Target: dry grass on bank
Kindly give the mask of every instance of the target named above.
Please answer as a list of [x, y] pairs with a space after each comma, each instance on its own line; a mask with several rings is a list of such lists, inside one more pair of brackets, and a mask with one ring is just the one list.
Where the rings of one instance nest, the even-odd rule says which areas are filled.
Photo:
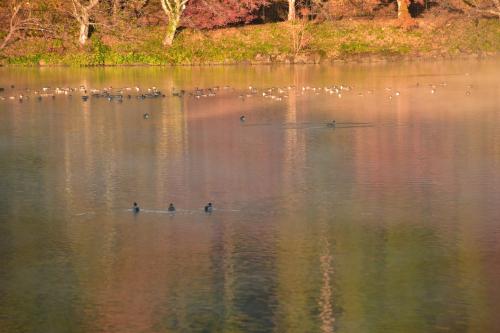
[[395, 59], [403, 57], [451, 57], [466, 54], [497, 54], [500, 50], [500, 21], [495, 19], [477, 19], [473, 20], [443, 18], [417, 19], [418, 28], [405, 29], [395, 20], [380, 19], [376, 20], [344, 20], [320, 23], [299, 22], [294, 24], [283, 22], [206, 31], [184, 30], [179, 33], [172, 47], [166, 50], [162, 45], [163, 29], [158, 27], [143, 28], [129, 31], [126, 39], [118, 32], [94, 33], [88, 46], [81, 50], [76, 44], [76, 38], [70, 38], [77, 33], [69, 32], [65, 38], [47, 40], [39, 38], [29, 38], [15, 43], [6, 48], [0, 57], [0, 62], [4, 64], [37, 65], [67, 65], [74, 66], [143, 64], [150, 65], [178, 65], [292, 62], [324, 62], [365, 58], [384, 59], [388, 58]]

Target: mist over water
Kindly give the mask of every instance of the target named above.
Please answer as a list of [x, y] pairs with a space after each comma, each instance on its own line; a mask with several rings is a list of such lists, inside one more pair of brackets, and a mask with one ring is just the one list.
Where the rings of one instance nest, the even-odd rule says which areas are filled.
[[[499, 60], [367, 65], [319, 66], [241, 66], [190, 68], [0, 68], [0, 134], [0, 332], [454, 332], [500, 332], [500, 288], [500, 216], [500, 64]], [[47, 87], [80, 87], [130, 89], [133, 98], [118, 101], [92, 97], [84, 102], [79, 91], [36, 100], [34, 91]], [[143, 91], [154, 86], [166, 94], [166, 98], [136, 99], [135, 86]], [[195, 88], [219, 87], [214, 97], [190, 97]], [[202, 212], [207, 201], [215, 204], [212, 215]], [[172, 88], [187, 90], [183, 97], [171, 96]], [[135, 215], [129, 210], [136, 201], [143, 211]], [[165, 212], [171, 201], [177, 208], [175, 215]], [[338, 123], [334, 129], [325, 125], [334, 119]], [[332, 86], [346, 88], [330, 93]]]

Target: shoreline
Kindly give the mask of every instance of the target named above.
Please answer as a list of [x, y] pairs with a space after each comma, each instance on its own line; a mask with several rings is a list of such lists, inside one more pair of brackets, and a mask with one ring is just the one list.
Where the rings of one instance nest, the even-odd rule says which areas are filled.
[[305, 36], [302, 46], [298, 48], [294, 42], [297, 27], [285, 22], [237, 27], [206, 31], [188, 29], [181, 31], [170, 48], [163, 47], [160, 38], [163, 32], [162, 27], [150, 27], [139, 30], [128, 40], [98, 32], [94, 33], [85, 49], [78, 47], [72, 39], [45, 40], [35, 37], [17, 41], [0, 55], [0, 66], [57, 67], [158, 66], [166, 67], [177, 66], [268, 65], [378, 63], [428, 61], [455, 59], [482, 59], [500, 56], [500, 20], [484, 19], [477, 21], [459, 19], [441, 22], [431, 19], [418, 19], [419, 27], [412, 29], [399, 28], [393, 20], [349, 21], [310, 23], [300, 28]]
[[201, 63], [157, 64], [140, 63], [118, 64], [103, 64], [74, 66], [66, 64], [8, 64], [0, 63], [0, 68], [17, 68], [21, 67], [32, 68], [72, 68], [77, 67], [86, 68], [139, 67], [203, 67], [226, 66], [282, 66], [286, 65], [290, 66], [301, 65], [336, 65], [359, 64], [374, 64], [397, 63], [412, 63], [437, 61], [486, 60], [500, 58], [500, 50], [499, 52], [477, 53], [465, 53], [453, 55], [435, 55], [401, 56], [365, 55], [351, 56], [346, 58], [326, 59], [315, 59], [315, 55], [303, 55], [296, 61], [292, 58], [285, 61], [257, 61], [245, 60], [237, 62], [207, 62]]

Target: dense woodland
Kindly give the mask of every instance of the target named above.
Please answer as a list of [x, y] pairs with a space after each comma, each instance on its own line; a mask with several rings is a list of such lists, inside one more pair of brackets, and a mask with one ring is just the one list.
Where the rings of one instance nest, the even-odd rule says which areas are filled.
[[73, 43], [76, 47], [84, 48], [95, 33], [102, 35], [111, 35], [121, 40], [133, 42], [139, 38], [133, 31], [155, 27], [165, 49], [171, 47], [178, 33], [185, 29], [208, 31], [223, 28], [288, 21], [291, 25], [296, 50], [301, 48], [301, 35], [305, 25], [324, 22], [355, 19], [366, 20], [391, 20], [399, 23], [401, 28], [408, 29], [418, 28], [419, 19], [431, 13], [436, 16], [444, 15], [475, 20], [487, 18], [497, 21], [500, 17], [500, 0], [324, 0], [132, 0], [0, 0], [0, 52], [8, 46], [13, 47], [17, 42], [32, 38], [51, 40], [55, 39]]

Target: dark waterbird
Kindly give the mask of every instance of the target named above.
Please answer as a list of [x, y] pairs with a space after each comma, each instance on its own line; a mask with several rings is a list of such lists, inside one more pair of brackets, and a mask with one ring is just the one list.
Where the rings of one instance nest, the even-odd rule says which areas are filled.
[[326, 126], [331, 128], [335, 128], [336, 126], [336, 121], [334, 120], [332, 121], [327, 123]]
[[139, 213], [140, 209], [137, 203], [135, 202], [133, 203], [133, 207], [132, 209], [134, 213]]
[[179, 97], [183, 97], [185, 93], [185, 90], [177, 90], [174, 88], [172, 88], [172, 96]]
[[211, 204], [210, 202], [204, 207], [204, 211], [207, 213], [211, 213], [213, 210], [212, 202]]

